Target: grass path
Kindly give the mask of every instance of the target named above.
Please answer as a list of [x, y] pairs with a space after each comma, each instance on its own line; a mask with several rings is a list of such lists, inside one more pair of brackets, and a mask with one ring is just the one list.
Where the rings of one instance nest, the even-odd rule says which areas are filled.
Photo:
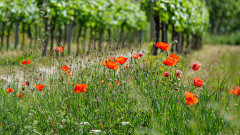
[[240, 71], [240, 46], [219, 45], [204, 45], [202, 50], [196, 51], [186, 56], [185, 56], [184, 60], [188, 67], [191, 67], [193, 63], [197, 61], [202, 64], [202, 71], [198, 74], [197, 75], [198, 77], [208, 81], [213, 81], [224, 77], [224, 75], [227, 75], [232, 82], [229, 83], [233, 85], [238, 85], [239, 81]]

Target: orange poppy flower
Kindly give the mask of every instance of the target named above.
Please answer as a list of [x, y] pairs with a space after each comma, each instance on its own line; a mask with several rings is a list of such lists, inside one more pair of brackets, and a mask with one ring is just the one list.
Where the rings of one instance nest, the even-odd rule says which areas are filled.
[[201, 64], [200, 64], [197, 62], [192, 65], [192, 70], [195, 71], [199, 70], [201, 66]]
[[199, 101], [198, 100], [194, 94], [190, 92], [185, 92], [185, 94], [186, 102], [185, 100], [186, 105], [190, 105], [190, 106], [195, 104]]
[[196, 77], [194, 79], [194, 84], [196, 87], [200, 87], [204, 85], [204, 81], [203, 81], [200, 79]]
[[138, 53], [133, 53], [133, 57], [134, 59], [138, 59], [139, 55]]
[[107, 67], [110, 69], [115, 69], [117, 71], [119, 67], [117, 62], [108, 61], [110, 62], [107, 63]]
[[40, 84], [36, 85], [38, 86], [34, 86], [37, 90], [41, 91], [45, 86]]
[[17, 92], [17, 96], [20, 98], [23, 97], [23, 94], [18, 94]]
[[122, 68], [124, 69], [122, 70], [126, 70], [130, 67], [128, 66], [123, 66]]
[[28, 59], [26, 60], [27, 64], [31, 64], [31, 61]]
[[56, 52], [63, 52], [63, 47], [61, 46], [59, 46], [55, 48]]
[[24, 60], [22, 62], [23, 65], [27, 64], [27, 62], [28, 61]]
[[68, 71], [69, 69], [69, 67], [65, 65], [64, 65], [60, 68], [64, 71]]
[[105, 81], [103, 80], [102, 79], [101, 84], [105, 84]]
[[5, 91], [9, 93], [14, 91], [14, 89], [13, 88], [9, 88]]
[[28, 85], [29, 87], [29, 82], [27, 80], [26, 82], [22, 82], [21, 86], [22, 85]]
[[76, 84], [76, 86], [74, 90], [76, 93], [82, 93], [86, 91], [88, 90], [85, 90], [89, 87], [85, 84]]
[[68, 76], [72, 76], [72, 75], [70, 71], [66, 71], [66, 73]]
[[103, 66], [107, 66], [107, 64], [106, 60], [105, 60], [101, 61], [101, 62]]
[[116, 62], [119, 64], [123, 65], [128, 59], [129, 58], [122, 57], [118, 57], [115, 59], [115, 63]]
[[178, 63], [180, 62], [180, 60], [179, 56], [175, 55], [177, 54], [172, 53], [170, 56], [170, 58], [174, 58], [172, 59]]
[[229, 90], [229, 94], [231, 94], [240, 95], [240, 87], [234, 86], [236, 87], [232, 87], [234, 88]]
[[167, 59], [163, 61], [163, 65], [164, 64], [168, 66], [175, 66], [177, 62], [178, 61], [176, 61], [170, 57], [168, 58]]
[[157, 42], [156, 45], [156, 47], [160, 48], [162, 50], [166, 50], [166, 51], [170, 50], [170, 46], [166, 43], [162, 42]]

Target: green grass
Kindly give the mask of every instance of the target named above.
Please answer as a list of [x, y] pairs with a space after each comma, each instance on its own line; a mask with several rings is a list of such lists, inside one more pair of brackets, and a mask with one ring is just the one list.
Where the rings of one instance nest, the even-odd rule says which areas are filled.
[[220, 45], [218, 44], [233, 45], [240, 45], [240, 32], [234, 32], [236, 33], [227, 34], [219, 35], [215, 34], [211, 34], [207, 33], [203, 36], [203, 43], [206, 44], [213, 44]]
[[[219, 83], [212, 85], [207, 85], [200, 88], [196, 88], [193, 83], [193, 78], [198, 76], [192, 76], [188, 84], [182, 83], [187, 80], [178, 80], [174, 77], [176, 70], [180, 69], [185, 72], [190, 72], [184, 65], [183, 60], [175, 67], [167, 67], [163, 65], [161, 57], [165, 58], [167, 54], [162, 54], [151, 64], [145, 62], [153, 59], [147, 56], [143, 59], [139, 59], [135, 60], [129, 57], [128, 62], [124, 64], [131, 67], [127, 70], [123, 70], [120, 68], [117, 72], [101, 65], [101, 60], [106, 59], [111, 56], [98, 56], [97, 59], [90, 59], [86, 61], [69, 56], [67, 61], [50, 57], [46, 61], [39, 62], [36, 56], [27, 55], [32, 61], [32, 65], [21, 65], [7, 64], [9, 74], [13, 76], [12, 81], [8, 82], [4, 81], [0, 81], [0, 134], [88, 134], [93, 129], [97, 129], [107, 134], [210, 134], [240, 134], [239, 120], [240, 106], [240, 100], [239, 96], [227, 94], [230, 86], [227, 82], [231, 81], [231, 78], [219, 78]], [[235, 73], [234, 78], [237, 79], [240, 73], [230, 68], [237, 62], [234, 58], [236, 54], [230, 55], [224, 54], [227, 56], [222, 56], [224, 66], [216, 67], [219, 71], [223, 71], [226, 67], [231, 69]], [[193, 92], [200, 101], [196, 104], [188, 107], [185, 103], [185, 91]], [[81, 93], [75, 93], [73, 83], [84, 83], [88, 85], [87, 92]], [[72, 72], [72, 76], [67, 76], [60, 69], [63, 64], [67, 64]], [[22, 57], [9, 59], [9, 63], [21, 63]], [[20, 86], [20, 81], [30, 81], [30, 87]], [[43, 84], [45, 87], [41, 92], [34, 88], [38, 84]], [[19, 80], [16, 72], [12, 71], [24, 72], [23, 79]], [[162, 76], [165, 71], [170, 72], [170, 77], [166, 78]], [[121, 80], [119, 85], [109, 85], [110, 83], [114, 84], [115, 79]], [[10, 87], [16, 91], [10, 93], [5, 92]], [[18, 93], [23, 93], [23, 97], [19, 98], [15, 95]], [[131, 122], [127, 125], [122, 125], [121, 122]], [[53, 70], [47, 70], [52, 66], [57, 68]], [[107, 83], [101, 84], [102, 79]], [[86, 121], [90, 124], [81, 124]], [[39, 82], [35, 79], [39, 77]], [[25, 88], [23, 92], [22, 87]]]

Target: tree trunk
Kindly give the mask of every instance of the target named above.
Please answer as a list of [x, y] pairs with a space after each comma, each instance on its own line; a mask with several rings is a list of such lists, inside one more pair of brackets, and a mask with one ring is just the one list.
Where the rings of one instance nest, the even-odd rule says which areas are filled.
[[34, 44], [37, 45], [38, 39], [38, 28], [36, 23], [35, 28], [35, 36], [34, 41], [35, 39]]
[[7, 47], [6, 48], [8, 52], [10, 41], [10, 30], [12, 29], [10, 29], [12, 26], [12, 22], [9, 26], [9, 28], [7, 30], [8, 35], [7, 36]]
[[45, 19], [46, 19], [45, 22], [45, 29], [44, 33], [46, 34], [44, 36], [45, 40], [44, 38], [45, 44], [44, 42], [43, 56], [47, 56], [47, 48], [49, 40], [49, 28], [48, 24], [49, 26], [48, 21], [48, 17], [46, 14]]
[[157, 49], [159, 48], [156, 47], [156, 43], [159, 42], [160, 32], [160, 19], [159, 15], [157, 15], [154, 17], [155, 25], [156, 34], [155, 37], [155, 43], [152, 48], [152, 53], [153, 55], [157, 55]]
[[173, 44], [172, 42], [171, 52], [174, 52], [176, 47], [176, 43], [173, 42], [176, 40], [176, 36], [177, 34], [176, 33], [174, 24], [172, 24], [172, 40]]
[[[64, 24], [64, 38], [63, 47], [64, 49], [67, 41], [67, 24]], [[64, 53], [62, 53], [62, 56], [64, 56]]]
[[102, 52], [102, 48], [103, 40], [103, 28], [100, 28], [99, 35], [99, 44], [98, 51], [101, 52]]
[[178, 42], [176, 46], [176, 50], [178, 54], [181, 54], [182, 50], [182, 44], [180, 43], [182, 43], [181, 39], [181, 35], [182, 33], [181, 32], [177, 32], [177, 40]]
[[2, 49], [4, 45], [3, 46], [4, 42], [4, 34], [5, 26], [5, 22], [2, 22], [1, 35], [1, 43], [0, 50], [2, 50]]
[[23, 23], [22, 26], [22, 41], [21, 50], [24, 50], [24, 46], [25, 38], [25, 23]]
[[51, 53], [53, 53], [54, 41], [54, 32], [56, 25], [56, 18], [52, 18], [51, 23], [51, 36], [50, 49]]
[[30, 40], [30, 44], [29, 47], [32, 48], [32, 37], [31, 30], [31, 26], [32, 25], [28, 24], [28, 36]]
[[58, 33], [59, 31], [58, 35], [59, 33], [58, 38], [58, 46], [60, 46], [62, 41], [62, 29], [60, 25], [58, 28]]
[[166, 22], [162, 22], [162, 42], [168, 43], [167, 42], [167, 26]]
[[184, 48], [184, 38], [185, 40], [184, 35], [182, 31], [181, 36], [181, 47], [182, 45], [181, 54], [184, 50], [185, 51], [186, 48]]
[[73, 23], [71, 19], [70, 22], [68, 29], [68, 33], [67, 36], [68, 34], [67, 38], [68, 40], [67, 39], [68, 45], [68, 55], [72, 54], [71, 53], [71, 43], [72, 33]]
[[109, 27], [108, 32], [108, 42], [110, 45], [111, 41], [111, 29]]
[[140, 42], [139, 40], [140, 44], [141, 45], [142, 45], [144, 36], [143, 33], [144, 35], [142, 28], [140, 31]]
[[[134, 32], [133, 36], [134, 35], [132, 42], [132, 44], [136, 45], [134, 44], [136, 44], [137, 33], [137, 29], [135, 27]], [[128, 35], [128, 37], [129, 37], [129, 36]]]
[[189, 44], [190, 46], [189, 34], [186, 34], [186, 43], [185, 54], [189, 53]]
[[124, 25], [122, 24], [121, 28], [120, 37], [120, 42], [123, 49], [124, 47]]
[[80, 52], [79, 41], [79, 40], [81, 36], [82, 27], [79, 25], [79, 31], [77, 37], [77, 50], [76, 55], [78, 56]]
[[85, 26], [84, 30], [84, 34], [82, 44], [82, 53], [83, 55], [85, 51], [86, 41], [87, 27]]
[[[15, 44], [14, 49], [17, 49], [18, 43], [18, 37], [19, 25], [19, 21], [17, 19], [16, 23], [15, 32]], [[23, 24], [24, 26], [24, 23]]]
[[90, 32], [89, 45], [87, 53], [87, 55], [89, 55], [91, 50], [92, 44], [92, 35], [93, 37], [92, 33], [93, 29], [94, 28], [90, 27]]
[[202, 49], [202, 45], [203, 47], [202, 42], [202, 38], [203, 37], [199, 36], [199, 42], [200, 48], [198, 49]]

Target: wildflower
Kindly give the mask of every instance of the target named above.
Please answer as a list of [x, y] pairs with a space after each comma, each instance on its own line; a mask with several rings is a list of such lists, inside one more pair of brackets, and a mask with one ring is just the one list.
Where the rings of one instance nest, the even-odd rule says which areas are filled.
[[20, 98], [23, 97], [23, 94], [16, 93], [18, 94], [16, 95]]
[[22, 63], [22, 65], [31, 64], [31, 62], [28, 58], [27, 60], [23, 60]]
[[130, 67], [128, 66], [123, 66], [122, 68], [124, 69], [122, 70], [126, 70]]
[[182, 76], [182, 71], [178, 70], [177, 69], [176, 73], [175, 77], [176, 76], [179, 81], [180, 79], [181, 78], [182, 78], [181, 74]]
[[236, 87], [232, 87], [234, 88], [229, 90], [229, 94], [231, 94], [240, 95], [240, 87], [234, 86]]
[[170, 76], [169, 75], [169, 73], [168, 72], [164, 72], [163, 76], [166, 77]]
[[31, 62], [28, 58], [26, 61], [27, 61], [27, 64], [31, 64]]
[[117, 78], [115, 81], [115, 86], [118, 85], [119, 85], [119, 80]]
[[102, 79], [101, 84], [105, 84], [105, 81], [103, 80]]
[[168, 66], [175, 66], [177, 62], [171, 58], [167, 58], [167, 59], [163, 61], [164, 64]]
[[139, 57], [142, 58], [143, 57], [143, 53], [139, 54]]
[[107, 67], [110, 69], [115, 69], [117, 71], [119, 67], [117, 62], [108, 61], [110, 62], [107, 63]]
[[135, 59], [142, 58], [143, 54], [144, 53], [139, 54], [137, 53], [133, 53], [133, 58]]
[[55, 48], [56, 52], [63, 52], [63, 47], [61, 46], [59, 46]]
[[26, 82], [22, 82], [21, 86], [22, 85], [26, 85], [29, 86], [29, 82], [27, 80]]
[[76, 84], [76, 86], [74, 90], [76, 93], [82, 93], [86, 91], [88, 90], [85, 90], [89, 87], [85, 84]]
[[64, 71], [68, 71], [69, 69], [69, 67], [65, 65], [64, 65], [60, 68]]
[[134, 59], [138, 59], [139, 55], [138, 53], [133, 53], [133, 57]]
[[116, 62], [119, 64], [123, 65], [128, 59], [129, 58], [122, 57], [118, 57], [115, 59], [115, 63]]
[[34, 86], [37, 90], [41, 91], [45, 86], [40, 84], [36, 85], [38, 86]]
[[9, 93], [14, 91], [14, 89], [13, 88], [9, 88], [5, 91]]
[[68, 76], [72, 76], [72, 75], [70, 71], [66, 71], [66, 73]]
[[195, 71], [199, 70], [201, 66], [202, 65], [197, 62], [195, 62], [192, 66], [192, 70]]
[[175, 61], [177, 62], [175, 63], [179, 63], [180, 61], [179, 55], [178, 57], [177, 55], [173, 53], [170, 55], [170, 59], [171, 58]]
[[199, 101], [198, 100], [194, 94], [190, 92], [185, 92], [186, 103], [185, 101], [186, 105], [190, 105], [190, 106], [195, 104]]
[[40, 78], [36, 78], [37, 82], [39, 79]]
[[106, 60], [105, 60], [101, 61], [101, 62], [103, 66], [107, 66], [107, 64]]
[[108, 57], [108, 62], [115, 62], [115, 58], [114, 57], [110, 57], [109, 59]]
[[170, 46], [166, 43], [162, 42], [157, 42], [156, 45], [156, 47], [160, 48], [162, 50], [166, 50], [166, 51], [170, 50]]
[[194, 84], [196, 87], [200, 87], [204, 85], [204, 81], [203, 81], [200, 79], [196, 77], [194, 79]]

